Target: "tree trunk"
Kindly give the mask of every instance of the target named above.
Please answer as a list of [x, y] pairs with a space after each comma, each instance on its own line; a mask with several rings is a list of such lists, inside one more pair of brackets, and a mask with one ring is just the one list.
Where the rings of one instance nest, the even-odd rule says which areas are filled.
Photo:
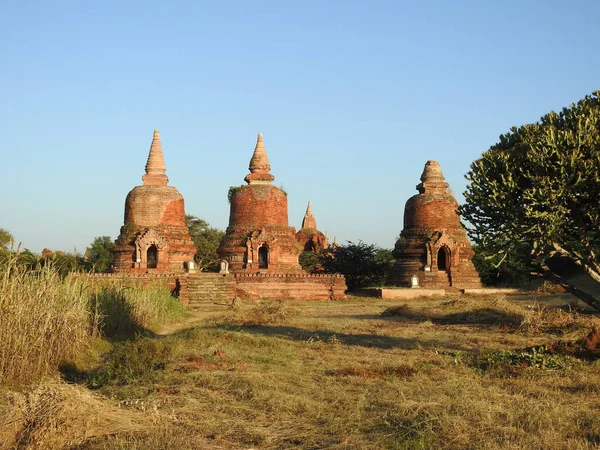
[[[545, 263], [542, 263], [543, 275], [549, 278], [564, 288], [569, 293], [573, 295], [596, 310], [600, 312], [600, 299], [580, 289], [566, 278], [553, 270]], [[585, 269], [585, 266], [577, 261], [573, 258], [569, 257], [572, 262]], [[586, 273], [591, 276], [593, 280], [597, 282], [596, 276], [595, 278], [586, 269]]]

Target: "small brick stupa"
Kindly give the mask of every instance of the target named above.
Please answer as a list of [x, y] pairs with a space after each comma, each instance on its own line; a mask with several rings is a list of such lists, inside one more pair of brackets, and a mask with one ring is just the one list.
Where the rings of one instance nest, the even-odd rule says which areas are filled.
[[404, 227], [397, 242], [393, 253], [397, 260], [388, 277], [388, 284], [408, 287], [412, 285], [411, 278], [416, 275], [420, 286], [432, 288], [454, 287], [459, 288], [479, 288], [481, 284], [478, 274], [472, 263], [473, 251], [457, 212], [458, 204], [453, 195], [447, 191], [449, 184], [445, 182], [439, 163], [435, 161], [428, 161], [421, 177], [422, 183], [416, 186], [419, 193], [407, 201], [404, 213]]
[[288, 210], [287, 195], [280, 189], [271, 184], [275, 177], [270, 173], [270, 163], [264, 146], [262, 134], [259, 134], [254, 152], [249, 165], [250, 173], [244, 178], [248, 185], [230, 190], [230, 215], [229, 226], [218, 250], [219, 257], [229, 263], [229, 271], [233, 273], [262, 273], [283, 274], [300, 273], [302, 269], [298, 262], [298, 257], [301, 251], [300, 245], [296, 241], [296, 228], [288, 226]]
[[116, 241], [115, 255], [113, 271], [137, 273], [152, 272], [184, 272], [186, 263], [194, 258], [196, 249], [191, 239], [185, 221], [184, 198], [173, 186], [167, 186], [168, 180], [160, 138], [159, 131], [155, 130], [145, 170], [146, 174], [142, 176], [143, 184], [132, 189], [127, 196], [125, 203], [124, 224]]
[[301, 228], [296, 235], [296, 238], [302, 247], [302, 251], [307, 251], [318, 252], [323, 249], [329, 247], [329, 238], [317, 229], [316, 221], [311, 208], [310, 202], [308, 202], [307, 210], [303, 219]]

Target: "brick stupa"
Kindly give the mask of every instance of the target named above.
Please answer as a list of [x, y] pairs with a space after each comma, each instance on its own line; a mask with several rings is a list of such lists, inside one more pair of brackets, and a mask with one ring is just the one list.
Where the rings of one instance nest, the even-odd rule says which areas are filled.
[[472, 263], [473, 251], [464, 229], [461, 225], [458, 213], [458, 203], [452, 194], [447, 191], [449, 186], [445, 180], [438, 161], [428, 161], [421, 177], [421, 183], [416, 187], [419, 193], [407, 201], [404, 213], [404, 227], [397, 242], [393, 253], [396, 258], [396, 263], [389, 273], [388, 284], [407, 287], [411, 286], [411, 278], [416, 274], [420, 286], [434, 288], [450, 287], [463, 288], [480, 288], [481, 284], [478, 274]]
[[321, 250], [329, 247], [329, 242], [328, 237], [317, 229], [316, 220], [313, 214], [310, 202], [308, 204], [306, 212], [302, 222], [301, 228], [296, 235], [296, 238], [302, 247], [303, 251], [319, 252]]
[[250, 172], [245, 178], [247, 185], [232, 189], [230, 197], [230, 213], [229, 226], [218, 250], [219, 257], [229, 263], [229, 271], [233, 273], [260, 273], [283, 274], [301, 273], [302, 269], [298, 262], [298, 257], [301, 251], [300, 245], [296, 241], [296, 230], [288, 225], [288, 210], [287, 195], [280, 189], [271, 184], [275, 177], [270, 172], [270, 163], [264, 146], [262, 134], [259, 134], [254, 152], [249, 165]]
[[184, 199], [175, 187], [169, 186], [159, 132], [155, 130], [147, 162], [145, 168], [145, 173], [142, 177], [143, 185], [133, 188], [126, 197], [124, 217], [124, 224], [116, 241], [115, 255], [113, 271], [134, 273], [155, 272], [183, 272], [187, 262], [193, 259], [196, 249], [190, 237], [185, 220]]

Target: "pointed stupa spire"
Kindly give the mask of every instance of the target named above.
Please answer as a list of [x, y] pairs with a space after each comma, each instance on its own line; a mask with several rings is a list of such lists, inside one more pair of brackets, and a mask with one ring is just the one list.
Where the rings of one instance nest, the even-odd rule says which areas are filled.
[[160, 134], [158, 129], [155, 129], [145, 169], [146, 174], [142, 176], [142, 178], [144, 185], [166, 185], [168, 182], [168, 178], [166, 175], [166, 166], [160, 140]]
[[309, 200], [305, 215], [302, 222], [302, 229], [316, 229], [316, 221], [313, 215], [310, 203], [310, 201]]
[[439, 163], [434, 160], [428, 160], [425, 165], [424, 170], [420, 178], [422, 182], [417, 186], [417, 190], [421, 193], [427, 192], [445, 192], [450, 185], [446, 182]]
[[270, 163], [264, 145], [262, 133], [258, 133], [257, 141], [254, 152], [249, 164], [250, 174], [246, 176], [245, 180], [250, 184], [268, 184], [274, 180], [274, 176], [270, 174]]

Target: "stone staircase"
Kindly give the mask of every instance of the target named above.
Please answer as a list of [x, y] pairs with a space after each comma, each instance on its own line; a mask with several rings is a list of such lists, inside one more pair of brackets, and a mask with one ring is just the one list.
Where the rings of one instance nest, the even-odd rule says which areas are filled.
[[188, 290], [189, 302], [188, 307], [192, 309], [203, 308], [208, 306], [221, 305], [229, 305], [235, 296], [235, 282], [232, 276], [225, 276], [214, 273], [197, 273], [188, 275]]
[[441, 270], [440, 269], [437, 273], [438, 281], [439, 284], [445, 286], [451, 287], [451, 278], [449, 273]]

